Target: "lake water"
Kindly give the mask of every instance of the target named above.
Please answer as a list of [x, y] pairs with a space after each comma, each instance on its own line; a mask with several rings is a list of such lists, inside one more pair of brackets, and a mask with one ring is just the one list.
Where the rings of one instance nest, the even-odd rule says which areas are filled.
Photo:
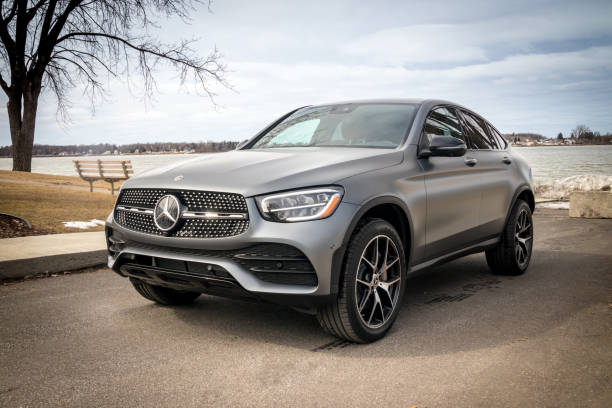
[[513, 149], [524, 157], [531, 165], [534, 178], [536, 181], [543, 182], [562, 179], [572, 176], [579, 175], [594, 174], [612, 176], [612, 146], [608, 145], [597, 145], [593, 146], [563, 146], [514, 147]]
[[[534, 179], [539, 183], [562, 179], [568, 177], [577, 175], [596, 174], [612, 176], [612, 146], [565, 146], [561, 147], [515, 147], [514, 150], [519, 153], [529, 161], [532, 167]], [[59, 157], [37, 157], [32, 160], [32, 172], [65, 175], [76, 175], [72, 160], [77, 159], [92, 160], [96, 159], [111, 160], [131, 160], [136, 174], [152, 168], [204, 155], [192, 154], [187, 155], [181, 154], [165, 154], [161, 155], [135, 155], [113, 156]], [[12, 166], [12, 158], [0, 158], [0, 170], [10, 170]]]

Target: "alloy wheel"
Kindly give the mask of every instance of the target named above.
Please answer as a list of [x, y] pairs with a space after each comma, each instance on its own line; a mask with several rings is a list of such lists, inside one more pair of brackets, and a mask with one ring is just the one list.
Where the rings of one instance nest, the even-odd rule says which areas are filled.
[[522, 267], [529, 261], [532, 245], [533, 232], [532, 223], [527, 210], [522, 209], [518, 216], [515, 228], [514, 252], [516, 260], [520, 267]]
[[392, 315], [396, 307], [401, 288], [402, 268], [398, 251], [396, 246], [392, 239], [385, 235], [378, 235], [370, 240], [362, 253], [358, 267], [355, 286], [355, 297], [358, 314], [363, 323], [372, 330], [384, 325]]

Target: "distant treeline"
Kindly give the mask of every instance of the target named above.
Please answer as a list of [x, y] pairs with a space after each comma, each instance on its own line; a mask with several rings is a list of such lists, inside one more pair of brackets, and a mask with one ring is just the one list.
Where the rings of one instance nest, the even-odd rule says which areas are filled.
[[[612, 133], [606, 133], [602, 135], [600, 132], [591, 130], [588, 126], [580, 124], [576, 126], [570, 133], [569, 137], [565, 136], [560, 131], [554, 139], [562, 141], [566, 139], [570, 140], [575, 144], [608, 144], [612, 143]], [[540, 134], [532, 133], [512, 133], [503, 135], [507, 140], [512, 142], [529, 140], [534, 141], [543, 141], [549, 139]]]
[[503, 135], [507, 140], [512, 141], [517, 139], [518, 138], [524, 140], [524, 139], [539, 140], [544, 140], [547, 138], [546, 137], [540, 134], [532, 133], [512, 133], [510, 134], [503, 134]]
[[[110, 144], [80, 145], [43, 145], [35, 144], [33, 148], [33, 156], [40, 156], [88, 155], [118, 154], [128, 154], [174, 152], [200, 153], [219, 152], [233, 150], [239, 142], [233, 141], [222, 141], [222, 142], [172, 143], [174, 142], [162, 143], [139, 143], [123, 145]], [[0, 148], [0, 156], [12, 156], [12, 146], [4, 146]]]
[[[216, 142], [178, 143], [173, 142], [161, 143], [139, 143], [123, 145], [112, 144], [78, 145], [46, 145], [34, 144], [33, 151], [33, 156], [64, 156], [87, 155], [122, 154], [173, 153], [171, 152], [198, 153], [223, 152], [235, 149], [239, 142], [233, 141]], [[612, 133], [602, 135], [598, 132], [594, 132], [584, 125], [578, 125], [572, 132], [569, 138], [564, 137], [562, 133], [557, 134], [557, 139], [571, 139], [574, 144], [612, 144]], [[543, 141], [549, 139], [542, 135], [535, 133], [511, 133], [502, 135], [510, 142], [533, 141]], [[0, 156], [12, 156], [12, 146], [2, 146], [0, 150]]]

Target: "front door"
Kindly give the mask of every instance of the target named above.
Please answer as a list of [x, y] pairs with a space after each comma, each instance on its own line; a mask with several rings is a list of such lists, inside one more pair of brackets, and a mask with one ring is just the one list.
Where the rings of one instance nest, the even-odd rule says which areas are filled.
[[[431, 259], [464, 247], [468, 244], [478, 240], [479, 213], [481, 198], [481, 190], [480, 181], [477, 175], [479, 168], [471, 156], [468, 154], [462, 157], [431, 157], [418, 159], [424, 174], [427, 199], [426, 232], [426, 241], [425, 258]], [[424, 126], [422, 138], [426, 142], [430, 134], [446, 135], [465, 140], [457, 113], [453, 107], [438, 107], [431, 111]]]

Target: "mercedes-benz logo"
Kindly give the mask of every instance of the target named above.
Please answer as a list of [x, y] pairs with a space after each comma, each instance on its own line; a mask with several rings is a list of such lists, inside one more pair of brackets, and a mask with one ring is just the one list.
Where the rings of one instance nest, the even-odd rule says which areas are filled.
[[165, 195], [160, 198], [157, 203], [154, 210], [154, 223], [161, 231], [168, 231], [175, 227], [179, 220], [181, 211], [181, 207], [177, 198], [173, 195]]

